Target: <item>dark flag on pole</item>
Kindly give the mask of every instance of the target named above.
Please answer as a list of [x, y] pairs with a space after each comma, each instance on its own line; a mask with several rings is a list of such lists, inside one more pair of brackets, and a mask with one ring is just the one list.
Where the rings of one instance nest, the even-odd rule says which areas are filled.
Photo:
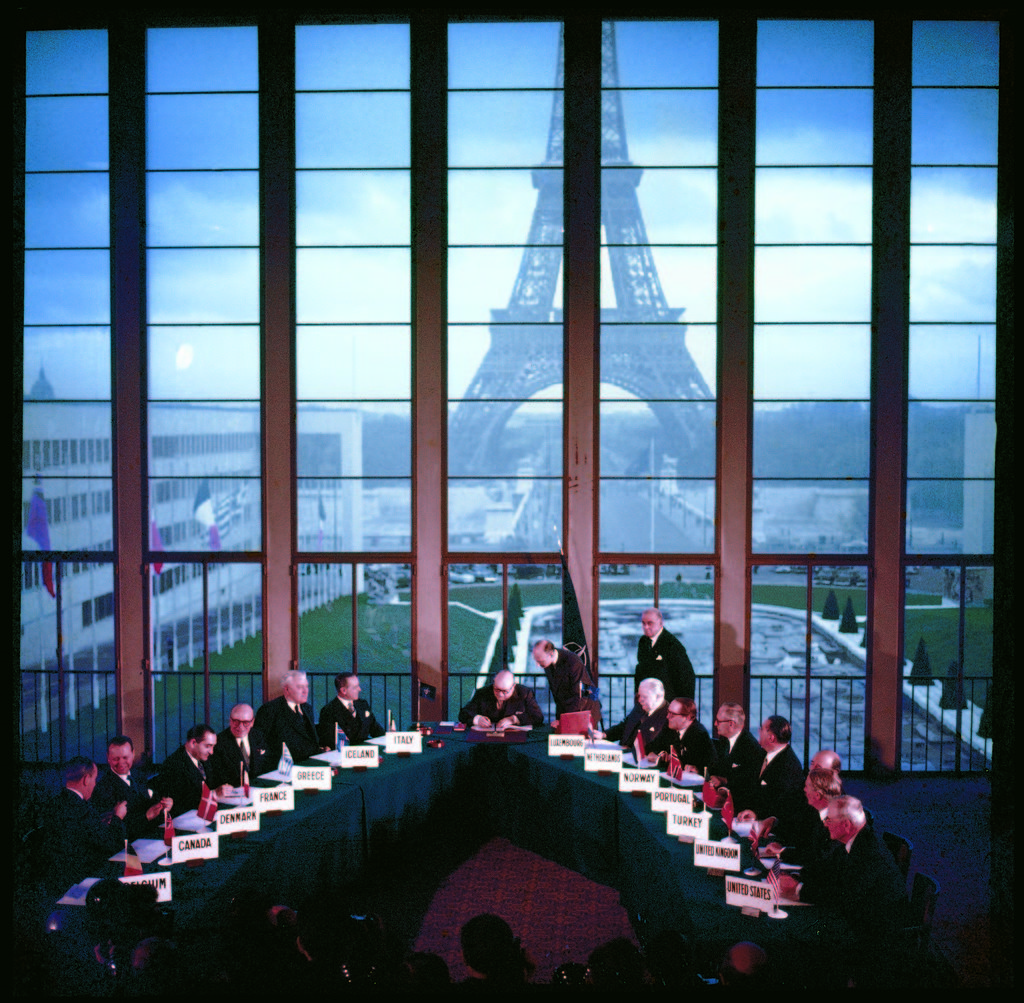
[[576, 593], [565, 555], [560, 549], [562, 572], [562, 644], [579, 654], [589, 668], [590, 661], [584, 627]]

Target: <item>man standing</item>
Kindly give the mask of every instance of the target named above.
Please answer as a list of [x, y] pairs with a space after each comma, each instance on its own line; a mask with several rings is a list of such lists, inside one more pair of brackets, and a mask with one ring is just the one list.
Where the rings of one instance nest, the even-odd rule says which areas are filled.
[[668, 700], [678, 697], [695, 698], [695, 673], [685, 648], [679, 640], [664, 627], [662, 613], [656, 608], [648, 608], [642, 615], [641, 621], [643, 633], [638, 643], [635, 682], [637, 689], [642, 679], [657, 678], [661, 680]]
[[667, 725], [651, 751], [657, 752], [662, 760], [668, 760], [672, 749], [674, 749], [679, 762], [684, 770], [701, 775], [715, 763], [715, 750], [710, 736], [704, 727], [697, 719], [697, 708], [695, 702], [688, 698], [676, 698], [667, 707]]
[[582, 658], [565, 648], [558, 648], [549, 640], [539, 640], [532, 649], [535, 662], [544, 670], [555, 704], [558, 715], [586, 710], [590, 711], [593, 724], [595, 728], [600, 720], [601, 708], [598, 702], [583, 695], [583, 683], [587, 673]]
[[309, 685], [305, 672], [296, 670], [284, 674], [283, 695], [262, 705], [256, 716], [256, 726], [267, 739], [270, 757], [281, 757], [282, 743], [286, 743], [295, 763], [308, 759], [320, 751], [321, 747], [314, 722], [312, 706], [308, 703]]
[[54, 892], [63, 892], [79, 879], [96, 874], [109, 856], [123, 849], [126, 836], [124, 821], [127, 810], [127, 798], [115, 804], [109, 818], [102, 815], [89, 803], [96, 786], [98, 769], [89, 758], [79, 756], [70, 760], [62, 770], [64, 786], [51, 806], [45, 829], [45, 837], [48, 859], [48, 880]]
[[99, 777], [91, 800], [92, 804], [101, 814], [112, 810], [121, 802], [126, 802], [125, 822], [128, 838], [133, 840], [145, 834], [158, 821], [162, 819], [164, 810], [173, 808], [173, 801], [169, 798], [157, 799], [144, 781], [132, 774], [134, 759], [134, 747], [131, 737], [119, 734], [111, 739], [107, 748], [107, 762], [110, 770]]
[[742, 705], [735, 703], [723, 703], [718, 709], [715, 721], [718, 737], [715, 741], [716, 755], [716, 776], [712, 779], [716, 786], [724, 786], [732, 793], [734, 805], [738, 806], [750, 801], [766, 754], [757, 741], [745, 727], [745, 713]]
[[361, 688], [357, 674], [353, 672], [342, 672], [335, 677], [336, 697], [321, 709], [319, 718], [318, 733], [321, 746], [331, 748], [335, 746], [335, 725], [343, 731], [349, 744], [365, 744], [368, 739], [383, 736], [386, 731], [377, 721], [367, 701], [360, 699]]
[[229, 726], [217, 735], [216, 745], [206, 766], [208, 787], [237, 787], [241, 785], [244, 770], [245, 781], [250, 783], [257, 777], [276, 768], [278, 757], [271, 755], [265, 737], [254, 725], [254, 711], [250, 705], [242, 703], [234, 706], [230, 711]]
[[217, 735], [209, 725], [204, 723], [193, 726], [187, 733], [185, 743], [165, 760], [154, 782], [154, 788], [161, 798], [170, 798], [173, 802], [175, 810], [179, 814], [198, 808], [202, 797], [202, 790], [204, 782], [213, 790], [207, 780], [206, 765], [212, 754], [217, 742]]
[[504, 669], [496, 674], [492, 685], [479, 688], [469, 702], [460, 710], [459, 721], [477, 728], [501, 730], [507, 727], [524, 725], [537, 726], [543, 724], [543, 716], [532, 690], [515, 682], [512, 672]]

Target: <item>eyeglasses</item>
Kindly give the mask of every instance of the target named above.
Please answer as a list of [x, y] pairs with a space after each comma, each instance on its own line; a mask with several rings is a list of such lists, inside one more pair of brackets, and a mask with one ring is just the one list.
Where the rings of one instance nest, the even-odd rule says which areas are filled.
[[241, 719], [231, 718], [229, 723], [250, 726], [253, 724], [253, 719]]

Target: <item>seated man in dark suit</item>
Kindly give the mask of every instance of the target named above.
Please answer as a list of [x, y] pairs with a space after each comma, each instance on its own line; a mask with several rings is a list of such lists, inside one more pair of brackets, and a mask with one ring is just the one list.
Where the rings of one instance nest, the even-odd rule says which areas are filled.
[[45, 825], [45, 845], [47, 857], [47, 885], [55, 893], [62, 893], [74, 883], [86, 877], [97, 876], [108, 857], [123, 849], [126, 836], [124, 821], [127, 811], [127, 799], [118, 802], [108, 816], [103, 815], [89, 803], [96, 786], [98, 771], [96, 765], [86, 757], [74, 757], [62, 769], [64, 787], [50, 806]]
[[512, 672], [503, 670], [496, 674], [492, 685], [479, 688], [469, 702], [460, 710], [459, 719], [462, 723], [479, 728], [501, 730], [506, 727], [520, 725], [538, 726], [543, 724], [543, 714], [538, 706], [532, 690], [520, 684], [516, 684]]
[[758, 783], [761, 766], [765, 758], [765, 752], [750, 732], [745, 727], [745, 713], [741, 704], [727, 702], [719, 706], [714, 725], [719, 735], [714, 741], [716, 752], [716, 765], [712, 783], [717, 787], [725, 787], [731, 792], [734, 804], [739, 805], [750, 801], [754, 787]]
[[606, 737], [610, 740], [617, 741], [625, 748], [631, 748], [639, 734], [642, 738], [645, 752], [645, 765], [651, 765], [658, 760], [656, 753], [650, 754], [650, 750], [666, 726], [668, 707], [665, 701], [663, 685], [659, 679], [651, 678], [641, 681], [637, 694], [637, 701], [634, 707], [624, 721], [608, 730]]
[[848, 921], [856, 942], [847, 960], [854, 983], [858, 986], [888, 985], [900, 966], [898, 928], [903, 919], [906, 898], [905, 883], [891, 854], [870, 826], [861, 802], [854, 797], [840, 796], [830, 801], [824, 822], [838, 850], [821, 863], [805, 866], [799, 881], [787, 874], [780, 877], [780, 889], [783, 895], [794, 900], [817, 903], [835, 910]]
[[824, 823], [829, 803], [842, 794], [842, 784], [838, 772], [833, 769], [811, 769], [804, 783], [805, 804], [787, 818], [779, 819], [775, 829], [777, 842], [769, 843], [765, 849], [769, 855], [780, 855], [784, 862], [794, 864], [811, 864], [825, 857], [835, 845]]
[[110, 740], [107, 750], [108, 772], [101, 773], [91, 800], [96, 809], [101, 813], [110, 811], [121, 801], [127, 802], [127, 813], [125, 819], [128, 838], [132, 840], [151, 833], [155, 836], [157, 824], [162, 820], [164, 809], [170, 810], [173, 806], [172, 798], [157, 798], [142, 778], [132, 773], [134, 762], [134, 746], [130, 736], [118, 735]]
[[176, 815], [199, 808], [204, 782], [208, 787], [206, 767], [217, 743], [217, 735], [209, 725], [204, 723], [193, 726], [187, 733], [186, 742], [166, 759], [153, 783], [158, 796], [172, 799]]
[[357, 674], [353, 672], [342, 672], [335, 677], [336, 697], [323, 707], [319, 717], [318, 731], [321, 747], [335, 748], [335, 727], [340, 728], [349, 744], [365, 744], [368, 739], [384, 736], [385, 730], [377, 721], [367, 701], [360, 699], [361, 688]]
[[320, 752], [324, 746], [319, 740], [314, 722], [312, 706], [308, 703], [309, 685], [305, 672], [295, 670], [285, 674], [283, 682], [283, 695], [262, 705], [256, 714], [255, 725], [266, 738], [269, 753], [273, 759], [281, 756], [283, 743], [287, 745], [294, 762], [301, 762]]
[[792, 815], [798, 813], [805, 802], [803, 787], [805, 778], [801, 764], [791, 746], [792, 730], [789, 721], [780, 715], [771, 715], [763, 721], [759, 736], [759, 743], [765, 751], [765, 758], [758, 781], [748, 799], [736, 804], [739, 820], [767, 819], [773, 817], [784, 822]]
[[218, 734], [215, 748], [206, 766], [207, 782], [210, 787], [239, 787], [276, 768], [279, 756], [271, 756], [266, 739], [260, 731], [253, 727], [254, 711], [250, 705], [242, 703], [234, 706], [230, 711], [229, 726]]
[[705, 770], [711, 768], [715, 761], [715, 751], [710, 735], [697, 718], [697, 707], [694, 701], [688, 698], [677, 698], [668, 705], [666, 726], [649, 751], [657, 753], [662, 761], [668, 761], [674, 748], [679, 763], [684, 770], [703, 775]]

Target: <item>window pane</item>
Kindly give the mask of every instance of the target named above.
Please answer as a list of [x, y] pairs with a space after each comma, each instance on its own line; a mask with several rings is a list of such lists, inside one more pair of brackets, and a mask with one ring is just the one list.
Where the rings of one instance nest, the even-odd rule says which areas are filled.
[[600, 494], [601, 527], [599, 549], [604, 552], [679, 553], [708, 553], [714, 549], [715, 482], [711, 480], [692, 480], [679, 477], [665, 477], [623, 480], [602, 479]]
[[868, 482], [849, 478], [842, 481], [759, 483], [754, 484], [752, 539], [754, 553], [844, 552], [866, 554], [868, 526]]
[[870, 371], [871, 331], [867, 325], [807, 325], [757, 326], [754, 335], [755, 377], [754, 395], [757, 400], [868, 399], [870, 394]]
[[257, 54], [257, 29], [253, 27], [215, 28], [180, 28], [148, 29], [147, 34], [147, 91], [222, 91], [255, 90], [258, 85]]
[[109, 179], [106, 173], [86, 173], [82, 174], [30, 175], [25, 178], [25, 242], [27, 247], [104, 247], [109, 245]]
[[869, 413], [866, 403], [821, 402], [785, 405], [769, 404], [754, 404], [754, 476], [807, 478], [826, 477], [848, 478], [868, 476], [869, 462]]
[[192, 95], [154, 95], [147, 99], [147, 163], [150, 170], [231, 169], [258, 167], [258, 97], [254, 94], [196, 94]]
[[408, 249], [305, 249], [297, 252], [297, 318], [299, 323], [408, 323], [410, 318], [410, 257]]
[[994, 21], [916, 21], [913, 27], [913, 86], [971, 85], [996, 86], [999, 81], [998, 46], [999, 40], [999, 24]]
[[871, 86], [873, 82], [873, 52], [874, 30], [871, 21], [758, 21], [757, 86], [799, 85], [808, 86]]
[[320, 246], [410, 244], [410, 180], [407, 171], [297, 171], [296, 182], [297, 244]]
[[109, 256], [106, 251], [76, 250], [25, 251], [24, 306], [25, 324], [108, 324], [110, 320], [110, 287]]
[[[624, 87], [716, 87], [718, 77], [718, 23], [713, 21], [616, 21], [618, 85]], [[615, 86], [605, 69], [604, 86]]]
[[409, 328], [376, 325], [367, 327], [355, 326], [300, 327], [297, 332], [297, 397], [301, 400], [409, 399], [411, 383], [411, 337]]
[[188, 400], [243, 399], [256, 400], [259, 396], [259, 329], [255, 327], [199, 326], [182, 326], [166, 327], [150, 326], [148, 351], [149, 373], [149, 395], [151, 399]]
[[26, 102], [25, 165], [27, 171], [94, 171], [107, 169], [109, 156], [107, 99], [103, 97], [32, 97]]
[[24, 329], [24, 341], [23, 392], [26, 399], [80, 399], [109, 401], [111, 384], [110, 365], [110, 333], [107, 327], [68, 327], [53, 328], [41, 327]]
[[449, 547], [453, 550], [513, 550], [552, 549], [556, 547], [562, 519], [561, 480], [536, 477], [528, 470], [514, 479], [477, 480], [454, 477], [449, 478], [448, 501], [448, 523]]
[[910, 330], [910, 376], [909, 397], [914, 398], [995, 399], [995, 328], [988, 325], [944, 325], [913, 325]]
[[911, 205], [911, 240], [916, 243], [996, 243], [996, 170], [988, 168], [914, 168], [912, 172]]
[[407, 167], [409, 163], [409, 95], [404, 93], [315, 93], [296, 95], [296, 165], [300, 168], [361, 167]]
[[794, 248], [762, 247], [755, 250], [755, 318], [758, 323], [803, 321], [812, 322], [867, 322], [870, 317], [871, 291], [871, 249], [859, 247], [822, 247]]
[[654, 401], [644, 404], [637, 401], [603, 400], [600, 405], [601, 439], [601, 471], [604, 476], [646, 477], [669, 478], [661, 487], [664, 491], [679, 477], [713, 477], [715, 470], [715, 403], [699, 401]]
[[336, 90], [388, 88], [408, 89], [409, 85], [409, 29], [407, 25], [300, 25], [295, 28], [296, 56], [296, 86], [298, 90]]
[[170, 173], [150, 173], [147, 179], [147, 239], [149, 246], [192, 246], [259, 245], [259, 220], [258, 173], [231, 171], [220, 173], [179, 172]]
[[755, 236], [758, 243], [868, 243], [871, 239], [872, 182], [870, 169], [842, 168], [817, 169], [795, 168], [759, 168], [756, 175], [755, 216]]
[[390, 477], [410, 475], [410, 406], [406, 404], [362, 404], [351, 402], [331, 405], [305, 404], [299, 408], [297, 416], [297, 472], [300, 477], [330, 477], [351, 476]]
[[804, 164], [869, 165], [872, 161], [872, 96], [870, 91], [850, 90], [773, 90], [759, 92], [757, 98], [757, 165], [800, 165]]
[[963, 91], [916, 91], [913, 96], [913, 116], [912, 161], [916, 164], [995, 164], [997, 160], [998, 95], [995, 90]]
[[254, 323], [259, 321], [259, 251], [219, 248], [206, 250], [150, 250], [148, 254], [149, 320], [157, 324], [178, 323], [191, 324], [207, 322], [232, 323]]
[[910, 313], [912, 321], [947, 320], [992, 322], [995, 317], [995, 248], [970, 246], [936, 247], [911, 247]]
[[[716, 91], [687, 91], [653, 90], [651, 91], [621, 91], [622, 112], [627, 128], [627, 140], [630, 157], [635, 163], [647, 166], [708, 166], [717, 163], [716, 143], [717, 137], [718, 97]], [[609, 142], [616, 137], [610, 134], [607, 103], [603, 115], [605, 128], [603, 136], [602, 159], [605, 163], [619, 159], [613, 156], [615, 151]]]
[[559, 48], [560, 25], [556, 22], [535, 23], [469, 23], [449, 25], [449, 57], [448, 62], [449, 88], [506, 88], [551, 87]]
[[547, 144], [555, 91], [450, 93], [448, 133], [449, 165], [453, 167], [532, 167], [540, 161]]
[[64, 31], [30, 31], [26, 33], [26, 91], [27, 95], [75, 93], [105, 93], [107, 89], [108, 56], [107, 49], [107, 32], [103, 30], [68, 30]]
[[[409, 479], [355, 477], [347, 479], [327, 478], [320, 479], [304, 478], [298, 481], [298, 538], [311, 542], [316, 539], [315, 549], [326, 551], [409, 551], [411, 544], [411, 487]], [[321, 523], [324, 527], [322, 542], [320, 538]]]
[[[538, 197], [536, 190], [542, 186], [555, 189], [551, 198], [553, 213], [539, 234], [540, 243], [562, 243], [562, 215], [561, 170], [528, 170], [449, 171], [449, 201], [452, 209], [448, 226], [449, 241], [452, 245], [467, 244], [520, 244], [529, 239], [537, 239], [530, 232], [530, 219]], [[538, 175], [546, 179], [537, 183]]]

